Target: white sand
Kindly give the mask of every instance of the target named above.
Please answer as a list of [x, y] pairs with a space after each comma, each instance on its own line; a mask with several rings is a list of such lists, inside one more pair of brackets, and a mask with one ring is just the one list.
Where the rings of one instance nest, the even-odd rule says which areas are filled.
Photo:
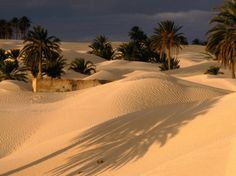
[[[202, 58], [200, 52], [204, 47], [192, 46], [181, 52], [179, 56], [183, 68], [177, 70], [164, 73], [159, 72], [157, 64], [121, 61], [106, 61], [95, 56], [87, 55], [97, 66], [98, 73], [87, 77], [72, 72], [66, 73], [66, 78], [101, 79], [114, 81], [104, 85], [79, 91], [64, 93], [32, 93], [29, 84], [13, 81], [6, 81], [0, 82], [0, 175], [6, 176], [11, 175], [27, 176], [36, 175], [71, 175], [91, 176], [95, 175], [110, 176], [199, 176], [235, 176], [236, 170], [236, 128], [235, 107], [236, 94], [231, 91], [236, 91], [236, 81], [226, 78], [228, 74], [217, 76], [208, 76], [203, 74], [209, 66], [216, 63]], [[63, 45], [65, 55], [69, 58], [85, 55], [78, 52], [86, 50], [86, 45], [73, 43], [67, 43]], [[2, 41], [1, 47], [15, 44], [8, 41]]]

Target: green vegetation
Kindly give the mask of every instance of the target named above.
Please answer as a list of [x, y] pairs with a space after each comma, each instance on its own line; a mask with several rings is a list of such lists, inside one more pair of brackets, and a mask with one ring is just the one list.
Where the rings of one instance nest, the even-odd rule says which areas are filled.
[[178, 32], [181, 30], [182, 26], [174, 25], [176, 24], [172, 21], [167, 21], [169, 20], [160, 22], [156, 28], [154, 28], [154, 34], [151, 38], [151, 45], [154, 50], [160, 53], [161, 57], [162, 57], [164, 53], [166, 54], [168, 62], [168, 68], [170, 71], [171, 67], [171, 51], [175, 50], [177, 52], [174, 54], [177, 54], [179, 49], [182, 49], [181, 44], [182, 46], [183, 41], [186, 41], [186, 39], [183, 34], [184, 33]]
[[[1, 79], [19, 79], [15, 77], [22, 77], [20, 79], [24, 81], [26, 78], [26, 69], [31, 72], [33, 77], [41, 78], [46, 75], [52, 78], [60, 78], [65, 72], [66, 61], [61, 54], [60, 41], [56, 36], [49, 36], [48, 31], [41, 26], [36, 26], [31, 30], [29, 30], [30, 22], [26, 16], [19, 19], [15, 17], [8, 24], [10, 28], [8, 32], [2, 32], [0, 28], [1, 37], [8, 38], [12, 38], [13, 36], [17, 39], [20, 38], [24, 38], [24, 46], [22, 50], [12, 50], [8, 53], [4, 50], [0, 48], [1, 75], [2, 75]], [[139, 26], [133, 26], [128, 34], [130, 41], [122, 44], [117, 48], [116, 53], [113, 49], [111, 44], [105, 36], [101, 35], [95, 38], [89, 47], [92, 49], [89, 53], [99, 56], [108, 60], [115, 58], [120, 58], [131, 61], [136, 61], [160, 63], [163, 64], [159, 67], [163, 70], [174, 69], [179, 68], [179, 60], [171, 57], [171, 51], [181, 49], [181, 45], [188, 43], [186, 38], [178, 31], [183, 27], [177, 26], [171, 21], [164, 21], [158, 24], [158, 28], [154, 28], [154, 35], [149, 38]], [[82, 58], [77, 58], [70, 64], [69, 69], [73, 70], [80, 73], [89, 75], [97, 71], [93, 63]], [[25, 67], [19, 67], [18, 58], [21, 58]], [[3, 23], [7, 21], [2, 21]]]
[[[98, 36], [89, 47], [93, 49], [90, 53], [95, 54], [104, 58], [106, 58], [102, 54], [107, 43], [109, 50], [110, 56], [109, 54], [109, 59], [113, 58], [114, 59], [124, 59], [130, 61], [140, 61], [145, 62], [160, 63], [162, 64], [161, 68], [162, 70], [179, 68], [179, 60], [172, 58], [172, 54], [177, 54], [180, 49], [182, 49], [182, 45], [187, 45], [188, 43], [187, 39], [183, 33], [179, 32], [182, 28], [182, 26], [175, 25], [174, 21], [170, 21], [166, 20], [168, 21], [163, 21], [158, 24], [158, 27], [154, 28], [154, 34], [149, 38], [141, 28], [137, 26], [133, 26], [129, 32], [128, 35], [130, 39], [128, 43], [123, 43], [113, 52], [111, 45], [104, 36]], [[166, 68], [166, 61], [168, 66]], [[173, 50], [176, 53], [172, 53]]]
[[236, 30], [235, 26], [236, 22], [236, 2], [235, 0], [231, 0], [229, 1], [225, 1], [220, 7], [216, 9], [218, 14], [210, 21], [211, 24], [215, 24], [208, 32], [208, 36], [207, 51], [215, 55], [217, 60], [221, 62], [220, 63], [226, 67], [230, 67], [228, 68], [231, 69], [232, 78], [235, 79], [235, 66], [236, 46], [235, 48], [236, 42]]
[[[42, 77], [44, 74], [52, 78], [60, 78], [65, 72], [66, 61], [61, 54], [60, 41], [57, 37], [53, 36], [49, 36], [47, 31], [41, 26], [36, 26], [32, 30], [28, 32], [25, 38], [24, 43], [25, 44], [22, 50], [14, 49], [10, 50], [10, 52], [6, 52], [4, 49], [0, 49], [0, 80], [9, 79], [14, 79], [19, 80], [26, 81], [26, 71], [30, 71], [33, 77], [43, 78]], [[25, 35], [29, 26], [28, 25], [27, 18], [22, 17], [22, 22], [15, 26], [15, 31], [21, 30], [21, 35]], [[24, 65], [26, 66], [19, 67], [19, 58], [24, 62], [20, 64]], [[12, 21], [15, 21], [14, 25], [17, 21], [16, 17]]]
[[122, 44], [118, 47], [116, 55], [119, 55], [121, 52], [121, 58], [124, 58], [125, 60], [134, 61], [153, 62], [159, 62], [160, 56], [159, 58], [159, 54], [155, 53], [150, 47], [150, 40], [147, 36], [138, 26], [133, 26], [135, 27], [132, 27], [130, 32], [129, 33], [130, 40], [128, 43], [124, 43]]
[[69, 69], [69, 70], [73, 70], [73, 71], [88, 75], [90, 75], [95, 72], [96, 72], [96, 68], [94, 64], [90, 61], [85, 61], [85, 59], [81, 58], [76, 58], [75, 60], [71, 62]]
[[223, 74], [223, 72], [220, 72], [220, 67], [218, 66], [210, 66], [208, 70], [207, 68], [207, 71], [203, 74], [207, 74], [214, 75]]
[[196, 38], [192, 40], [192, 44], [195, 45], [203, 45], [203, 46], [207, 44], [207, 42], [205, 41], [203, 41], [197, 38]]
[[169, 68], [169, 63], [166, 57], [163, 57], [163, 59], [161, 65], [159, 67], [161, 71], [164, 71], [172, 69], [179, 69], [180, 67], [179, 62], [181, 61], [176, 58], [171, 58], [170, 61], [170, 66]]
[[53, 58], [55, 54], [59, 54], [61, 52], [60, 45], [60, 41], [57, 37], [53, 36], [49, 36], [47, 30], [46, 30], [41, 26], [35, 26], [32, 31], [29, 31], [27, 36], [24, 41], [24, 46], [22, 50], [21, 51], [20, 56], [24, 58], [24, 61], [27, 67], [30, 68], [32, 75], [39, 78], [42, 78], [42, 67], [43, 63], [47, 64], [47, 68], [49, 63], [53, 62]]
[[10, 52], [6, 53], [7, 52], [3, 49], [0, 49], [0, 81], [5, 80], [12, 80], [27, 81], [26, 73], [26, 69], [24, 66], [20, 66], [18, 59], [17, 61], [18, 56], [16, 55], [17, 51], [18, 50], [11, 50]]
[[0, 48], [0, 62], [6, 59], [7, 57], [7, 55], [5, 53], [7, 52], [5, 50]]
[[28, 31], [31, 25], [31, 22], [28, 17], [24, 16], [20, 18], [15, 17], [8, 21], [4, 19], [0, 19], [0, 38], [3, 39], [23, 39], [25, 38]]
[[101, 35], [100, 35], [96, 37], [89, 47], [93, 50], [88, 53], [93, 54], [103, 58], [107, 60], [111, 60], [114, 53], [114, 52], [112, 48], [111, 44], [105, 36]]
[[58, 54], [59, 53], [54, 53], [52, 57], [50, 59], [46, 65], [46, 62], [43, 66], [43, 72], [48, 76], [52, 78], [61, 78], [62, 75], [65, 74], [65, 70], [64, 69], [67, 64], [66, 61], [66, 59], [62, 58], [64, 57]]

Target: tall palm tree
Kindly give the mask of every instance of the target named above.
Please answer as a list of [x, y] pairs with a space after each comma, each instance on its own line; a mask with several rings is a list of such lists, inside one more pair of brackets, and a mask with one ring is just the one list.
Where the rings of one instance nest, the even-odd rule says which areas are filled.
[[131, 40], [141, 42], [146, 42], [147, 38], [148, 38], [146, 34], [138, 27], [140, 26], [133, 26], [130, 31], [129, 34], [128, 34]]
[[[34, 30], [29, 31], [28, 34], [23, 43], [25, 44], [20, 54], [24, 59], [27, 66], [33, 66], [37, 65], [38, 67], [38, 72], [37, 76], [42, 79], [42, 65], [43, 61], [50, 59], [52, 55], [52, 53], [59, 53], [61, 52], [60, 45], [60, 41], [57, 37], [53, 36], [48, 36], [48, 32], [41, 26], [37, 26], [32, 29]], [[36, 68], [33, 69], [36, 70]]]
[[98, 36], [97, 36], [89, 47], [93, 50], [89, 52], [89, 53], [99, 56], [105, 59], [109, 60], [111, 59], [113, 54], [114, 54], [114, 52], [112, 48], [111, 44], [105, 36], [101, 35], [100, 35]]
[[220, 61], [222, 65], [227, 66], [231, 69], [232, 78], [235, 78], [235, 66], [236, 46], [236, 29], [229, 26], [221, 24], [219, 24], [213, 28], [209, 31], [210, 35], [208, 38], [207, 50], [212, 53], [214, 53], [218, 61]]
[[215, 17], [212, 18], [210, 22], [211, 24], [213, 23], [217, 23], [224, 24], [232, 26], [235, 25], [236, 21], [236, 0], [228, 0], [226, 1], [219, 7], [215, 9], [218, 13]]
[[231, 70], [232, 78], [235, 78], [235, 67], [236, 51], [235, 53], [236, 47], [236, 26], [235, 28], [236, 22], [236, 0], [231, 0], [227, 1], [217, 9], [218, 13], [215, 17], [212, 18], [210, 22], [211, 24], [215, 24], [208, 32], [208, 41], [206, 50], [211, 53], [215, 55], [217, 60], [218, 60], [223, 64], [221, 65], [228, 66]]
[[11, 26], [11, 24], [7, 21], [3, 19], [0, 19], [0, 38], [4, 39], [8, 39], [12, 37], [13, 32]]
[[18, 39], [19, 29], [19, 19], [16, 17], [12, 18], [12, 20], [10, 22], [15, 35], [15, 39]]
[[21, 34], [21, 38], [25, 39], [23, 38], [25, 38], [28, 31], [31, 25], [31, 21], [27, 18], [29, 17], [24, 16], [20, 18], [19, 21], [19, 27]]
[[174, 25], [176, 24], [172, 21], [166, 20], [168, 21], [163, 21], [158, 24], [158, 27], [154, 28], [154, 34], [151, 38], [151, 47], [155, 50], [159, 52], [160, 52], [161, 58], [165, 52], [166, 56], [167, 54], [168, 64], [168, 68], [171, 69], [171, 52], [174, 48], [175, 49], [177, 53], [179, 49], [182, 49], [181, 45], [182, 41], [186, 39], [183, 33], [179, 32], [182, 28], [182, 26]]

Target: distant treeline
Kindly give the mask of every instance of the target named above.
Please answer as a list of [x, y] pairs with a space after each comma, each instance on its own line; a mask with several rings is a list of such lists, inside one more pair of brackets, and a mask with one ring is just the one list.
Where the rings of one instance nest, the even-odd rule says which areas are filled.
[[0, 39], [24, 39], [31, 25], [31, 22], [28, 17], [24, 16], [20, 18], [15, 17], [8, 21], [4, 19], [0, 19]]

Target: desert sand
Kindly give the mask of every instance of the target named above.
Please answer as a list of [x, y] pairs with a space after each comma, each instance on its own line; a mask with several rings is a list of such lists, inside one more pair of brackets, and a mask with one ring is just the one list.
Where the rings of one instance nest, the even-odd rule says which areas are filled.
[[[81, 176], [184, 176], [235, 176], [236, 172], [236, 111], [235, 107], [236, 99], [236, 80], [231, 80], [228, 70], [223, 70], [224, 75], [212, 76], [203, 74], [209, 66], [218, 64], [217, 62], [205, 59], [203, 54], [204, 46], [189, 46], [184, 48], [178, 56], [181, 65], [180, 69], [167, 72], [160, 72], [157, 64], [137, 62], [130, 62], [122, 60], [107, 61], [96, 56], [86, 54], [88, 43], [67, 43], [62, 44], [63, 52], [66, 58], [71, 61], [74, 57], [83, 57], [96, 63], [97, 71], [94, 75], [86, 76], [71, 72], [67, 73], [63, 78], [84, 79], [104, 79], [112, 82], [99, 86], [73, 92], [61, 93], [32, 93], [30, 84], [16, 81], [0, 81], [0, 176], [12, 175], [19, 176], [59, 176], [63, 175], [72, 176], [76, 175]], [[4, 41], [0, 40], [0, 48], [22, 48], [21, 41]]]

